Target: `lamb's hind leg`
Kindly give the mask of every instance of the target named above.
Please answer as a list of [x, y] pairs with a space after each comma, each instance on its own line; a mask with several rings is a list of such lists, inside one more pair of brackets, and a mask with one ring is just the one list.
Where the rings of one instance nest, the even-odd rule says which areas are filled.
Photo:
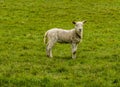
[[55, 42], [49, 41], [47, 45], [46, 52], [47, 56], [52, 58], [53, 57], [52, 54], [52, 47], [53, 47]]
[[77, 45], [78, 44], [74, 43], [72, 45], [72, 58], [75, 59], [76, 57]]

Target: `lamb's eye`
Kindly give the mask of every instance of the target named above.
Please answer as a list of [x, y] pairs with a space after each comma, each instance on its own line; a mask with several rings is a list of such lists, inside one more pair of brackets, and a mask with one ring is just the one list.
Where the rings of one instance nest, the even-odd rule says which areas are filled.
[[79, 27], [79, 24], [76, 24], [77, 27]]

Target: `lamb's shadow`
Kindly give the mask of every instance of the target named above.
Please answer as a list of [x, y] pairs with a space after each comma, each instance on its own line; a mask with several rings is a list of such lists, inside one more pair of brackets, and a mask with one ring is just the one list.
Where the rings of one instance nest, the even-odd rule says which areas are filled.
[[72, 59], [71, 56], [55, 56], [52, 58], [59, 59], [68, 60]]
[[42, 57], [51, 59], [55, 59], [62, 60], [60, 59], [65, 60], [71, 60], [73, 58], [70, 56], [64, 56], [54, 55], [52, 58], [48, 57], [46, 56], [48, 55], [39, 55]]

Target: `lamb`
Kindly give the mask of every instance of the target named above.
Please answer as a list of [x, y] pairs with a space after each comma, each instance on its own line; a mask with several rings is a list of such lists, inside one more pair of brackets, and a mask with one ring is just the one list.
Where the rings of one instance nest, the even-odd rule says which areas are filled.
[[58, 28], [54, 28], [47, 31], [44, 36], [44, 42], [46, 45], [46, 53], [48, 57], [53, 57], [52, 54], [52, 49], [54, 45], [54, 44], [58, 42], [59, 43], [68, 43], [72, 45], [72, 58], [75, 59], [76, 57], [76, 53], [77, 47], [80, 41], [81, 43], [83, 36], [83, 24], [87, 21], [80, 21], [78, 22], [73, 22], [73, 23], [75, 26], [75, 28], [70, 30], [66, 30]]

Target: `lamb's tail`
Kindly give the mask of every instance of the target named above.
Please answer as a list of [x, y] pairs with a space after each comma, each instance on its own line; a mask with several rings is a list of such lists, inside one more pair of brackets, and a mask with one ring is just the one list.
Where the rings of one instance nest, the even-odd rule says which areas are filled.
[[44, 44], [47, 44], [47, 37], [48, 33], [46, 32], [44, 36]]

